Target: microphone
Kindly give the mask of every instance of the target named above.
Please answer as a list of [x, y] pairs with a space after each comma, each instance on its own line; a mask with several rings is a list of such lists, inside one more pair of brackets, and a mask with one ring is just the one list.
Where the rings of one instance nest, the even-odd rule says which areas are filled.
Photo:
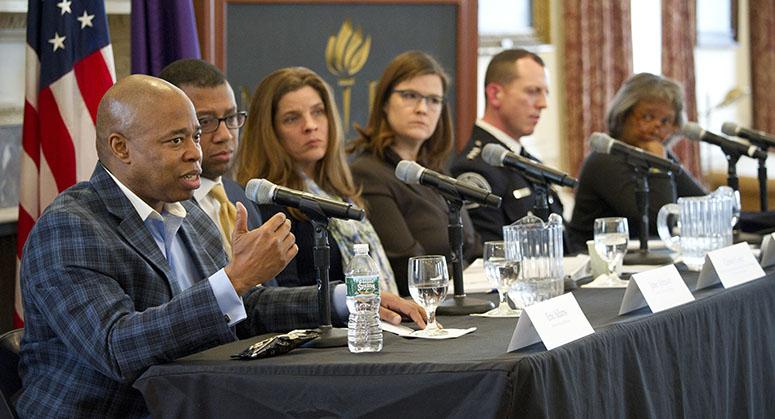
[[721, 132], [727, 135], [734, 136], [746, 139], [750, 142], [766, 150], [766, 149], [775, 147], [775, 137], [766, 133], [766, 132], [741, 127], [732, 122], [725, 122], [722, 126]]
[[302, 210], [313, 208], [315, 210], [319, 209], [325, 216], [330, 217], [344, 219], [362, 220], [365, 215], [365, 211], [351, 204], [321, 197], [308, 193], [276, 185], [265, 179], [250, 179], [245, 189], [246, 196], [251, 200], [259, 204], [276, 204], [289, 207], [298, 208]]
[[670, 160], [659, 157], [647, 152], [640, 148], [628, 145], [612, 138], [604, 133], [596, 132], [591, 135], [589, 140], [591, 149], [596, 152], [606, 154], [617, 154], [634, 159], [649, 167], [653, 167], [658, 168], [664, 171], [676, 172], [680, 172], [680, 166]]
[[756, 146], [735, 141], [707, 131], [695, 123], [690, 122], [685, 124], [681, 131], [682, 134], [693, 141], [700, 141], [719, 146], [723, 150], [725, 154], [730, 154], [739, 156], [744, 155], [752, 158], [763, 159], [767, 159], [767, 154]]
[[407, 160], [401, 160], [397, 166], [395, 172], [397, 178], [408, 184], [421, 184], [433, 187], [437, 189], [444, 195], [451, 199], [460, 200], [465, 200], [497, 208], [501, 206], [501, 198], [484, 189], [464, 183], [426, 168], [413, 161]]
[[481, 156], [483, 160], [491, 166], [502, 167], [506, 166], [523, 172], [532, 177], [542, 178], [548, 182], [562, 186], [575, 187], [577, 183], [576, 179], [564, 173], [509, 151], [503, 146], [493, 143], [489, 143], [483, 147]]

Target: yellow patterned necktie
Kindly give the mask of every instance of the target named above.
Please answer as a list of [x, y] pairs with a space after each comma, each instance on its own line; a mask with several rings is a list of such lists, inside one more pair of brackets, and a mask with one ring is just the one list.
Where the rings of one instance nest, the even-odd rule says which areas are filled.
[[236, 206], [228, 200], [223, 185], [219, 183], [217, 184], [211, 189], [210, 194], [221, 205], [218, 213], [222, 236], [223, 246], [230, 261], [232, 257], [231, 235], [235, 226], [236, 216]]

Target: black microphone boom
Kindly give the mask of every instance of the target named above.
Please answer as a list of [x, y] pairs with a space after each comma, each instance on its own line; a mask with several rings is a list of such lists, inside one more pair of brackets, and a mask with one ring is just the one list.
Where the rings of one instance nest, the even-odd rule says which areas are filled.
[[680, 166], [670, 160], [659, 157], [647, 152], [640, 148], [628, 145], [612, 138], [604, 133], [596, 132], [591, 135], [589, 140], [590, 146], [593, 151], [605, 154], [617, 154], [625, 156], [648, 167], [652, 167], [660, 169], [664, 171], [676, 172], [680, 172]]
[[461, 201], [469, 201], [496, 208], [500, 207], [501, 202], [501, 198], [484, 189], [470, 185], [426, 168], [413, 161], [407, 160], [403, 160], [398, 163], [395, 172], [396, 177], [406, 183], [411, 184], [421, 184], [435, 188], [448, 198]]
[[743, 138], [765, 150], [769, 148], [775, 148], [775, 137], [765, 132], [741, 127], [732, 122], [725, 122], [722, 126], [721, 133], [732, 136]]
[[327, 217], [345, 219], [362, 220], [365, 215], [365, 211], [351, 204], [321, 197], [308, 193], [276, 185], [265, 179], [250, 179], [245, 189], [246, 196], [251, 200], [259, 204], [276, 204], [289, 207], [298, 208], [304, 210], [310, 208], [319, 209]]
[[682, 134], [693, 141], [700, 141], [719, 146], [725, 154], [737, 156], [746, 156], [758, 159], [767, 159], [767, 154], [756, 146], [735, 141], [707, 131], [695, 123], [690, 122], [685, 124], [681, 131]]
[[481, 156], [483, 160], [491, 166], [502, 167], [506, 166], [520, 171], [529, 176], [543, 179], [547, 182], [554, 184], [573, 188], [577, 185], [577, 180], [567, 174], [511, 152], [504, 147], [494, 143], [489, 143], [483, 147]]

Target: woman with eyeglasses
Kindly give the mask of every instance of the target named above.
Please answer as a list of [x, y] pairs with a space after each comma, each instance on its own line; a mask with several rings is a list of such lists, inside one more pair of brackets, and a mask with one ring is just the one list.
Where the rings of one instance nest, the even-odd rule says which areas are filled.
[[[608, 134], [613, 138], [661, 157], [678, 162], [677, 158], [666, 148], [666, 141], [684, 125], [684, 108], [682, 88], [676, 81], [648, 73], [641, 73], [633, 76], [624, 83], [609, 105], [607, 120]], [[573, 251], [586, 251], [586, 241], [592, 239], [594, 218], [624, 216], [628, 218], [630, 237], [638, 237], [640, 226], [639, 208], [636, 203], [635, 195], [636, 183], [633, 170], [621, 155], [602, 154], [593, 152], [586, 159], [581, 170], [572, 217], [568, 227]], [[663, 205], [673, 202], [679, 197], [705, 195], [706, 191], [683, 169], [676, 173], [669, 174], [652, 168], [648, 174], [649, 190], [649, 223], [650, 235], [656, 235], [656, 214]]]
[[[400, 160], [410, 160], [436, 172], [446, 172], [445, 165], [453, 144], [450, 111], [444, 96], [448, 88], [448, 78], [444, 70], [431, 56], [419, 51], [411, 51], [399, 55], [390, 62], [377, 85], [375, 98], [366, 127], [358, 128], [359, 138], [353, 141], [348, 150], [356, 155], [350, 166], [356, 181], [361, 187], [367, 213], [380, 237], [392, 265], [400, 295], [409, 295], [407, 280], [407, 260], [413, 256], [432, 254], [450, 255], [448, 235], [448, 207], [442, 196], [434, 189], [420, 185], [409, 185], [395, 177], [395, 167]], [[464, 236], [464, 255], [468, 262], [481, 255], [481, 246], [465, 208], [463, 212]]]
[[[264, 178], [278, 185], [311, 193], [325, 198], [352, 203], [362, 208], [363, 202], [355, 185], [344, 155], [339, 118], [330, 88], [317, 73], [302, 67], [290, 67], [275, 71], [261, 81], [252, 98], [248, 120], [238, 149], [235, 179], [244, 186], [252, 178]], [[393, 272], [377, 235], [368, 219], [360, 221], [331, 218], [327, 227], [330, 252], [329, 276], [331, 280], [344, 280], [344, 270], [354, 254], [353, 244], [366, 243], [381, 272], [382, 291], [397, 292]], [[313, 256], [314, 238], [314, 226], [307, 216], [297, 209], [281, 207], [276, 205], [259, 205], [264, 220], [282, 210], [292, 219], [292, 230], [299, 248], [298, 254], [277, 278], [279, 286], [315, 285], [316, 281]]]

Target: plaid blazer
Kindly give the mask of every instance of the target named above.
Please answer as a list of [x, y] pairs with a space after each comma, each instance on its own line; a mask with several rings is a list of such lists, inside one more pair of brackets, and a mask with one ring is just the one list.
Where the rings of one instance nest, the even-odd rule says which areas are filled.
[[[79, 183], [59, 195], [38, 220], [25, 245], [21, 269], [22, 296], [26, 321], [20, 356], [20, 369], [23, 385], [16, 407], [20, 417], [137, 417], [149, 415], [142, 396], [131, 384], [149, 366], [170, 361], [236, 339], [235, 331], [227, 324], [206, 278], [226, 264], [217, 228], [202, 210], [190, 201], [182, 202], [188, 213], [179, 233], [202, 279], [172, 299], [170, 285], [171, 273], [166, 260], [134, 208], [99, 162], [89, 181]], [[315, 326], [317, 322], [317, 298], [315, 288], [281, 289], [258, 287], [243, 297], [249, 318], [237, 326], [240, 335]]]

